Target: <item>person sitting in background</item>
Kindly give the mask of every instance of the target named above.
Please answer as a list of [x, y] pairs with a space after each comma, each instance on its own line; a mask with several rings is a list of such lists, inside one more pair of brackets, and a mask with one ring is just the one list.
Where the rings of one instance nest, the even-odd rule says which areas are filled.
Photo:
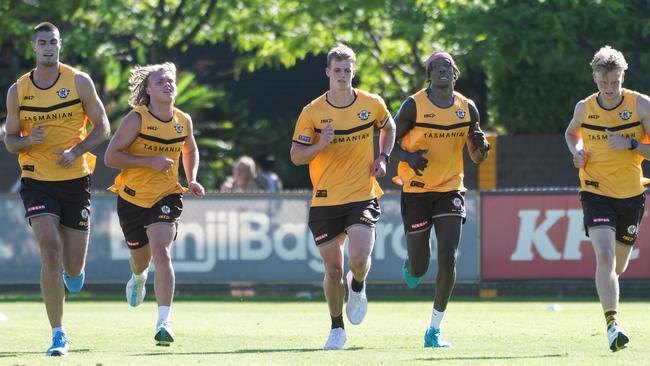
[[282, 191], [283, 187], [282, 181], [274, 171], [274, 163], [275, 159], [272, 155], [265, 153], [260, 153], [254, 158], [257, 165], [257, 182], [260, 190], [271, 192], [275, 192]]
[[228, 177], [221, 187], [220, 191], [223, 193], [232, 193], [256, 191], [260, 189], [256, 180], [257, 175], [255, 162], [250, 156], [241, 156], [234, 163], [232, 176]]

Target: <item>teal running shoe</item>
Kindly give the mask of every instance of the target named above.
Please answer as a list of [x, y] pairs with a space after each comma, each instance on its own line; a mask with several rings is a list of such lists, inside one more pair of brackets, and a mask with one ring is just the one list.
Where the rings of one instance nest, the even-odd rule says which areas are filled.
[[154, 338], [157, 346], [170, 346], [171, 343], [174, 342], [174, 336], [173, 332], [171, 328], [171, 322], [167, 321], [163, 321], [158, 328]]
[[426, 331], [424, 335], [424, 348], [452, 348], [452, 344], [445, 340], [441, 333], [440, 329], [431, 327], [429, 327]]
[[56, 332], [53, 338], [53, 342], [50, 348], [46, 352], [45, 356], [56, 356], [63, 357], [67, 356], [68, 352], [69, 344], [66, 334], [62, 332]]
[[63, 271], [62, 278], [63, 276], [63, 281], [66, 287], [70, 293], [79, 293], [83, 286], [85, 278], [85, 272], [83, 271], [77, 276], [70, 276], [67, 272]]
[[407, 264], [406, 261], [403, 264], [402, 271], [402, 275], [407, 287], [412, 288], [410, 289], [417, 287], [420, 282], [421, 278], [422, 277], [416, 277], [412, 275], [411, 274], [408, 270]]

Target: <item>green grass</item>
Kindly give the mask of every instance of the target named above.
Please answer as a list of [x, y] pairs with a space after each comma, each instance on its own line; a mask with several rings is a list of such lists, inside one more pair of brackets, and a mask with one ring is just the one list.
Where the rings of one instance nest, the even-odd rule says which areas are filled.
[[603, 315], [597, 302], [560, 302], [562, 311], [551, 311], [544, 309], [556, 299], [548, 302], [451, 301], [444, 324], [444, 334], [454, 345], [454, 349], [436, 350], [422, 349], [422, 335], [429, 321], [431, 305], [429, 301], [383, 302], [371, 300], [368, 315], [363, 324], [355, 327], [346, 322], [348, 339], [346, 351], [321, 351], [330, 328], [325, 302], [177, 301], [171, 313], [177, 340], [170, 348], [155, 347], [153, 339], [156, 310], [155, 303], [148, 294], [147, 302], [133, 310], [123, 301], [77, 301], [71, 296], [66, 305], [65, 325], [71, 340], [71, 353], [67, 359], [45, 359], [42, 354], [49, 345], [50, 332], [42, 302], [0, 301], [0, 312], [8, 317], [8, 321], [0, 322], [0, 365], [157, 365], [319, 365], [391, 365], [430, 364], [434, 361], [439, 365], [627, 365], [650, 365], [650, 312], [645, 302], [623, 303], [620, 310], [620, 323], [631, 335], [631, 347], [613, 355], [607, 347]]

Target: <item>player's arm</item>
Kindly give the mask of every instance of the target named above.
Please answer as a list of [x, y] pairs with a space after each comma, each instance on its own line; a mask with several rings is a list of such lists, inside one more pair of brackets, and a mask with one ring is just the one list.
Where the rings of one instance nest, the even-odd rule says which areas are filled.
[[326, 123], [324, 127], [320, 130], [320, 135], [317, 142], [312, 142], [318, 132], [313, 128], [313, 123], [307, 108], [303, 108], [295, 127], [294, 136], [290, 152], [291, 161], [296, 165], [301, 165], [308, 164], [323, 150], [324, 150], [335, 137], [335, 132], [331, 123]]
[[388, 162], [387, 156], [391, 155], [395, 141], [396, 130], [395, 123], [390, 113], [387, 113], [385, 117], [386, 121], [380, 131], [379, 142], [379, 154], [373, 162], [371, 169], [371, 176], [381, 177], [386, 175], [386, 165]]
[[127, 153], [126, 151], [131, 144], [135, 141], [140, 132], [141, 122], [141, 116], [136, 112], [131, 111], [124, 118], [111, 140], [104, 156], [104, 162], [106, 166], [119, 169], [140, 168], [149, 168], [154, 169], [160, 172], [166, 172], [173, 166], [174, 160], [161, 156], [138, 156]]
[[480, 128], [480, 117], [479, 112], [473, 101], [469, 99], [468, 104], [471, 122], [469, 133], [468, 132], [467, 144], [470, 157], [474, 163], [479, 164], [487, 159], [489, 154], [490, 146], [486, 138], [485, 134]]
[[395, 117], [396, 132], [394, 148], [393, 149], [393, 156], [402, 161], [407, 162], [410, 167], [414, 170], [417, 175], [422, 175], [421, 171], [427, 168], [428, 160], [422, 156], [429, 150], [419, 150], [415, 152], [408, 152], [401, 147], [401, 140], [413, 127], [416, 121], [417, 111], [415, 102], [410, 96], [402, 104]]
[[58, 164], [67, 167], [71, 165], [81, 155], [93, 149], [98, 145], [110, 137], [110, 126], [103, 105], [98, 96], [91, 78], [86, 73], [78, 73], [75, 77], [75, 84], [85, 112], [93, 125], [93, 129], [84, 140], [66, 150], [58, 150], [54, 152], [61, 156], [57, 161]]
[[573, 163], [576, 168], [583, 168], [586, 161], [582, 147], [581, 140], [580, 129], [583, 122], [584, 105], [584, 101], [579, 101], [576, 105], [573, 116], [565, 132], [565, 139], [568, 147], [573, 157]]
[[19, 112], [19, 108], [17, 84], [13, 84], [8, 90], [6, 104], [7, 108], [7, 112], [4, 141], [7, 151], [11, 153], [20, 153], [29, 150], [31, 146], [39, 144], [43, 142], [44, 134], [43, 126], [39, 124], [33, 127], [29, 135], [25, 136], [21, 136], [21, 130]]
[[190, 116], [186, 114], [188, 121], [188, 135], [185, 140], [182, 151], [183, 165], [186, 177], [190, 191], [194, 197], [201, 198], [205, 195], [205, 189], [201, 184], [197, 182], [197, 176], [199, 164], [199, 152], [193, 133], [193, 124]]

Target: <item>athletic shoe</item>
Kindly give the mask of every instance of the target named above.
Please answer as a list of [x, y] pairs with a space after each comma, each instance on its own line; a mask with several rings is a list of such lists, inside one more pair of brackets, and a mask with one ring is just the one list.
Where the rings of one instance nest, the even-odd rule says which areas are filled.
[[67, 272], [63, 271], [62, 275], [64, 284], [70, 293], [79, 293], [83, 286], [85, 278], [85, 274], [83, 271], [77, 276], [70, 276]]
[[441, 333], [441, 330], [437, 328], [429, 327], [426, 331], [424, 335], [424, 348], [448, 348], [452, 347], [450, 343], [444, 339]]
[[404, 261], [402, 269], [402, 275], [407, 287], [412, 288], [413, 288], [417, 287], [420, 282], [421, 278], [422, 277], [416, 277], [412, 275], [411, 274], [408, 270], [408, 267], [406, 261]]
[[130, 306], [136, 307], [142, 303], [145, 297], [146, 293], [146, 288], [147, 272], [144, 272], [144, 279], [139, 282], [136, 278], [134, 274], [127, 283], [126, 288], [126, 299]]
[[65, 333], [59, 331], [55, 333], [54, 337], [52, 338], [53, 342], [50, 348], [46, 352], [45, 356], [61, 356], [65, 357], [68, 353], [69, 343], [67, 337]]
[[329, 336], [324, 346], [323, 345], [323, 350], [340, 350], [344, 347], [346, 340], [346, 334], [344, 328], [335, 328], [331, 330]]
[[352, 324], [357, 325], [361, 323], [365, 317], [368, 308], [368, 304], [367, 297], [365, 291], [366, 286], [364, 281], [361, 291], [357, 292], [353, 291], [351, 285], [353, 278], [353, 274], [350, 270], [347, 275], [348, 294], [348, 298], [346, 306], [346, 314], [348, 319]]
[[629, 343], [629, 338], [621, 328], [616, 324], [612, 324], [614, 325], [610, 326], [607, 332], [608, 337], [609, 347], [612, 352], [616, 352], [623, 349], [627, 348], [627, 344]]
[[163, 321], [158, 327], [154, 338], [157, 346], [168, 346], [174, 341], [174, 337], [173, 332], [171, 328], [171, 322], [167, 321]]

